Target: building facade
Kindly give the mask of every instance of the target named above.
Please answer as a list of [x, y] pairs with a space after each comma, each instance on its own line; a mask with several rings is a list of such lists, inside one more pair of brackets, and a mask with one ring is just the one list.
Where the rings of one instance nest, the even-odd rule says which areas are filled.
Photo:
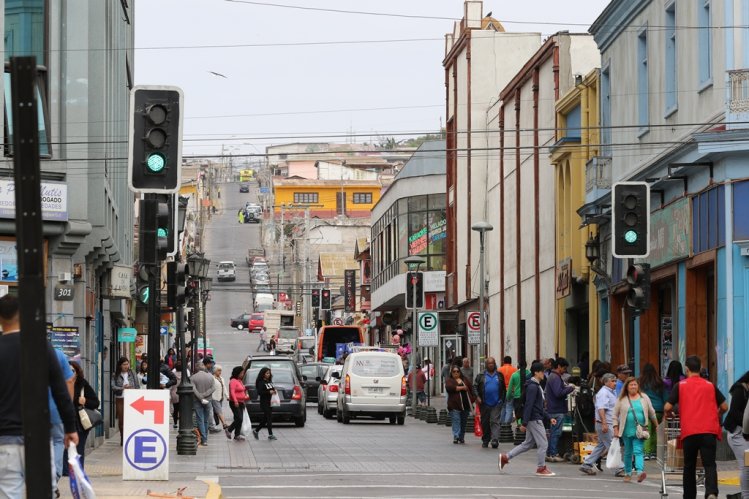
[[[651, 184], [651, 254], [641, 262], [650, 263], [652, 280], [650, 306], [643, 314], [633, 314], [624, 304], [626, 288], [621, 281], [631, 260], [605, 259], [612, 281], [606, 296], [609, 317], [600, 332], [613, 363], [630, 362], [637, 372], [648, 361], [664, 372], [671, 360], [684, 361], [688, 355], [699, 355], [711, 379], [724, 391], [748, 369], [749, 342], [745, 338], [749, 297], [747, 290], [749, 233], [746, 229], [748, 174], [745, 167], [748, 149], [746, 83], [749, 79], [748, 29], [749, 17], [745, 2], [719, 1], [686, 2], [613, 0], [590, 28], [602, 53], [601, 94], [602, 155], [611, 158], [611, 181], [644, 180]], [[606, 214], [605, 199], [585, 208], [590, 215]], [[602, 249], [608, 246], [606, 227], [601, 230]], [[683, 30], [682, 26], [698, 26], [694, 32]]]
[[[67, 344], [65, 353], [78, 360], [101, 400], [107, 431], [114, 419], [108, 376], [118, 355], [129, 351], [128, 345], [117, 342], [117, 328], [131, 324], [134, 314], [130, 300], [133, 277], [133, 256], [136, 249], [133, 233], [134, 219], [134, 197], [127, 187], [127, 141], [129, 117], [129, 89], [133, 80], [133, 8], [126, 3], [102, 2], [69, 3], [40, 0], [7, 0], [3, 3], [6, 71], [3, 85], [5, 97], [4, 160], [0, 162], [3, 188], [12, 184], [12, 121], [9, 115], [12, 83], [7, 64], [11, 56], [36, 55], [38, 74], [39, 133], [43, 190], [54, 200], [44, 212], [46, 300], [47, 320], [51, 328], [50, 337], [55, 345]], [[3, 254], [3, 288], [9, 292], [16, 292], [14, 210], [6, 210], [0, 217], [0, 242]], [[71, 289], [72, 300], [62, 301], [54, 290], [61, 285]]]
[[501, 314], [495, 311], [500, 309], [496, 286], [499, 281], [499, 266], [494, 258], [487, 258], [486, 274], [483, 279], [478, 275], [479, 263], [479, 235], [470, 229], [475, 222], [488, 221], [496, 230], [487, 234], [486, 255], [497, 255], [499, 250], [499, 196], [490, 196], [489, 185], [497, 183], [499, 123], [497, 119], [497, 104], [501, 91], [529, 58], [542, 45], [541, 33], [507, 33], [497, 20], [483, 14], [483, 1], [465, 1], [462, 21], [455, 23], [452, 32], [447, 34], [444, 59], [446, 94], [446, 198], [447, 237], [445, 261], [446, 273], [446, 307], [456, 311], [457, 330], [466, 346], [465, 355], [471, 355], [474, 363], [478, 361], [478, 349], [472, 346], [470, 352], [466, 340], [466, 322], [469, 312], [477, 311], [480, 282], [489, 283], [488, 309], [493, 311], [488, 317], [488, 350], [495, 356], [500, 349]]
[[296, 216], [302, 215], [308, 206], [312, 218], [334, 218], [338, 216], [352, 218], [368, 218], [372, 208], [380, 198], [382, 187], [380, 181], [313, 180], [289, 178], [287, 179], [274, 179], [273, 187], [274, 191], [274, 211], [277, 217], [283, 215]]

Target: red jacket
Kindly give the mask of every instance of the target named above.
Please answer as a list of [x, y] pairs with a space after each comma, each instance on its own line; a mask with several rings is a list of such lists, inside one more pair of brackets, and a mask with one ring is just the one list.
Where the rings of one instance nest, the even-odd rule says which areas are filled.
[[235, 403], [243, 403], [248, 400], [246, 389], [243, 383], [239, 379], [234, 378], [230, 380], [229, 389], [230, 387], [229, 400]]

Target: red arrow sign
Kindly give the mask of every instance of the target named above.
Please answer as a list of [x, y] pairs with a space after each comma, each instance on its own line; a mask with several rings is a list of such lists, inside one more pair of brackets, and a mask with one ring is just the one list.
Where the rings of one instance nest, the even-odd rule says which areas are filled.
[[161, 401], [153, 400], [149, 401], [145, 400], [144, 396], [142, 396], [134, 402], [129, 405], [142, 414], [143, 414], [147, 411], [154, 411], [154, 424], [163, 424], [164, 420], [164, 405]]

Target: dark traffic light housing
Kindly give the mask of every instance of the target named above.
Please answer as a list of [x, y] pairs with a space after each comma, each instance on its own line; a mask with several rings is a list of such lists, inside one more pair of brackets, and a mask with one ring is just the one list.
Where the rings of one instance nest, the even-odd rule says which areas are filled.
[[311, 306], [314, 308], [319, 308], [320, 306], [320, 290], [318, 289], [312, 289], [311, 292]]
[[167, 305], [169, 309], [175, 310], [180, 306], [185, 304], [186, 300], [186, 294], [187, 276], [189, 269], [187, 264], [172, 261], [167, 263]]
[[613, 185], [611, 202], [612, 218], [613, 256], [620, 258], [645, 258], [649, 255], [650, 203], [650, 185], [645, 182], [620, 182]]
[[[175, 256], [178, 242], [178, 233], [176, 229], [177, 225], [177, 215], [178, 211], [176, 194], [156, 194], [156, 197], [160, 204], [162, 203], [166, 206], [167, 212], [166, 216], [159, 219], [159, 223], [157, 233], [158, 237], [166, 237], [166, 256]], [[160, 207], [163, 211], [163, 206]]]
[[330, 289], [325, 288], [321, 290], [320, 300], [321, 302], [320, 308], [323, 310], [331, 310], [331, 294]]
[[174, 193], [179, 190], [181, 181], [182, 113], [183, 93], [178, 87], [160, 86], [137, 86], [132, 89], [130, 101], [131, 124], [129, 138], [128, 180], [130, 189], [135, 192], [154, 193]]
[[641, 311], [646, 310], [650, 304], [650, 264], [631, 264], [628, 269], [626, 280], [630, 288], [626, 300], [627, 306], [633, 309]]
[[416, 288], [416, 308], [424, 308], [423, 272], [408, 272], [406, 277], [407, 281], [406, 286], [406, 308], [414, 308], [413, 301], [414, 285]]

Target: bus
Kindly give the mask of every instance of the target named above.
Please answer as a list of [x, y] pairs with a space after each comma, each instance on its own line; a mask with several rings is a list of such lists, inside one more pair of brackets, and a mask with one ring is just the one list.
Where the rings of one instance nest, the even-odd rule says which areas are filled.
[[254, 170], [252, 169], [242, 169], [244, 170], [240, 170], [240, 182], [247, 182], [253, 180], [254, 176]]

